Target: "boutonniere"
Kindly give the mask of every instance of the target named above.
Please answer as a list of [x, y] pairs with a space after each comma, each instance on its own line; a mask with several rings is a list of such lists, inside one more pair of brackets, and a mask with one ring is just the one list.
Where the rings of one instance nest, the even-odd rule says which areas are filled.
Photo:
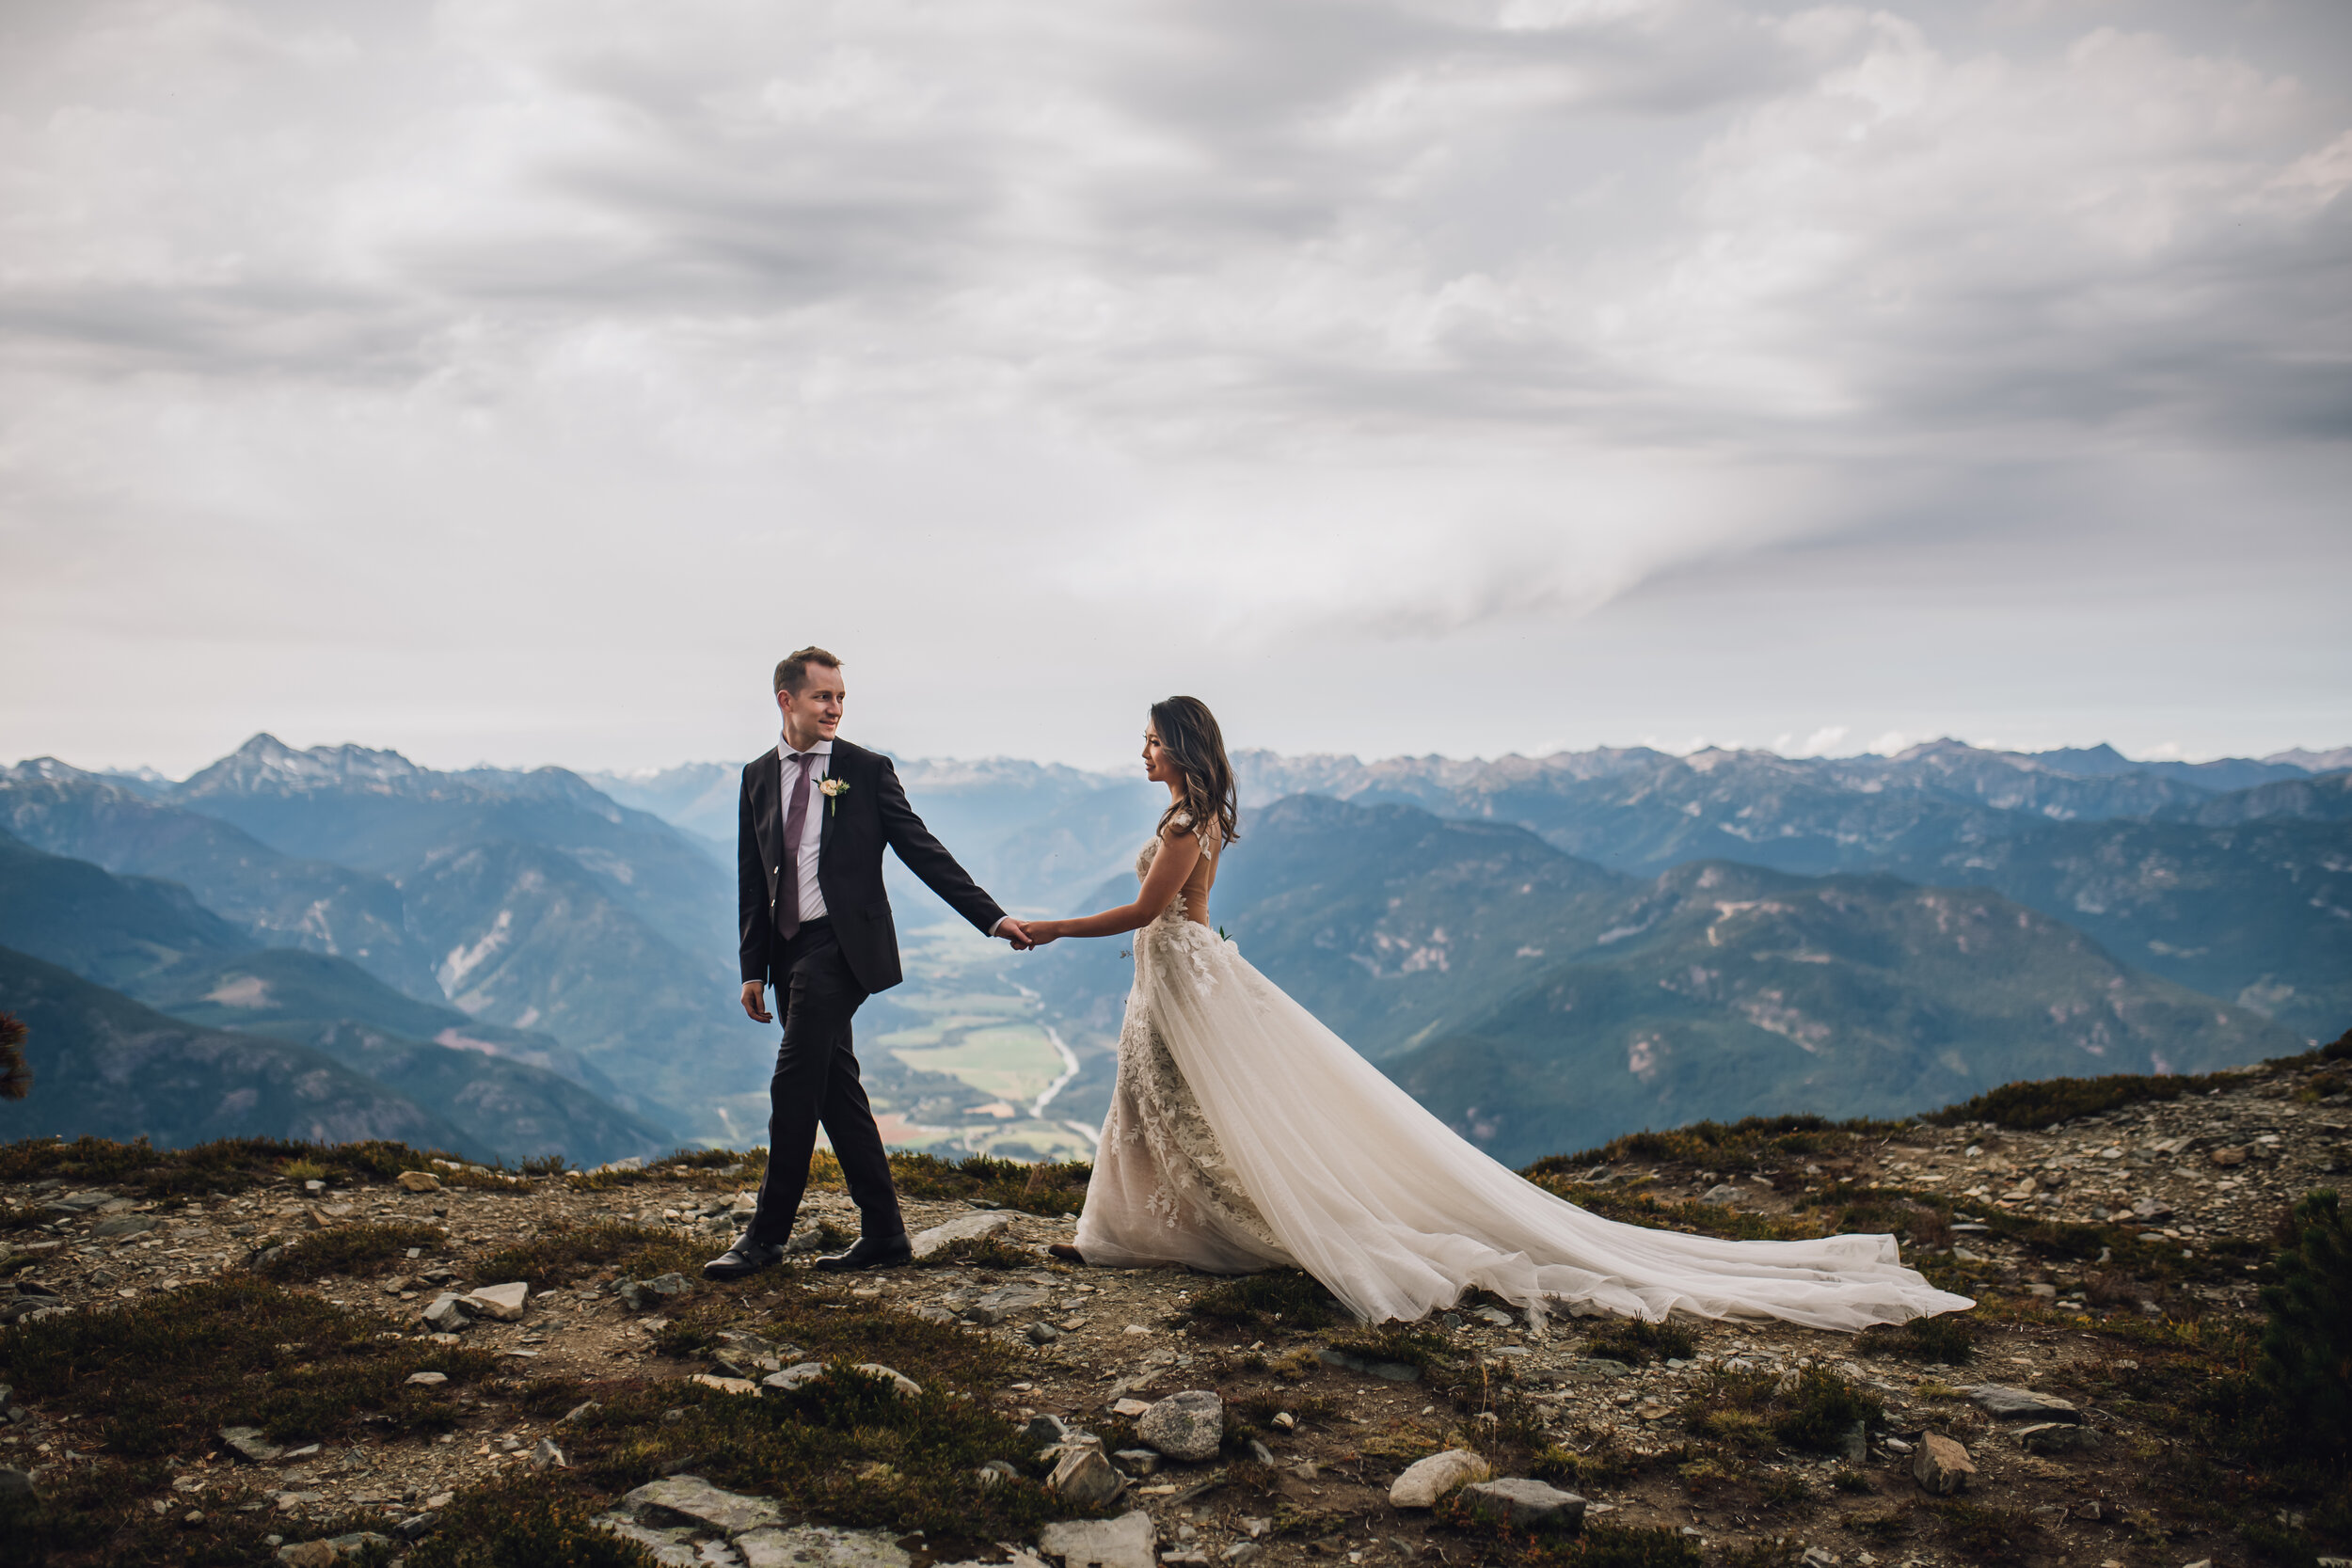
[[829, 800], [828, 813], [836, 814], [838, 798], [849, 791], [850, 786], [847, 781], [834, 777], [826, 777], [819, 782], [819, 789]]

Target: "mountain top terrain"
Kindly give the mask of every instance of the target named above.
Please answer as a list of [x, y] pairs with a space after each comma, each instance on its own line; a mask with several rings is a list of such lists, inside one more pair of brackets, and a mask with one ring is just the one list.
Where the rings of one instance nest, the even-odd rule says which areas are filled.
[[[1414, 1325], [1352, 1325], [1308, 1277], [1076, 1269], [1044, 1256], [1083, 1199], [1085, 1168], [898, 1158], [912, 1227], [945, 1227], [921, 1266], [844, 1277], [787, 1266], [738, 1285], [707, 1285], [694, 1271], [739, 1225], [761, 1154], [699, 1150], [630, 1170], [505, 1172], [376, 1143], [326, 1147], [236, 1141], [169, 1152], [94, 1139], [0, 1147], [0, 1546], [11, 1562], [747, 1563], [801, 1560], [900, 1568], [978, 1561], [1134, 1568], [1237, 1562], [1698, 1564], [2315, 1563], [2352, 1545], [2342, 1386], [2293, 1372], [2344, 1355], [2352, 1298], [2332, 1197], [2352, 1115], [2352, 1037], [2327, 1050], [2201, 1079], [2131, 1077], [2012, 1085], [1935, 1115], [1882, 1122], [1767, 1117], [1633, 1135], [1535, 1164], [1531, 1178], [1625, 1222], [1749, 1238], [1893, 1230], [1915, 1267], [1978, 1302], [1968, 1312], [1848, 1338], [1777, 1324], [1529, 1318], [1482, 1298]], [[1408, 1468], [1456, 1450], [1447, 1466], [1532, 1480], [1586, 1499], [1575, 1534], [1505, 1522], [1502, 1494], [1394, 1499]], [[802, 1245], [845, 1241], [854, 1212], [821, 1156]]]

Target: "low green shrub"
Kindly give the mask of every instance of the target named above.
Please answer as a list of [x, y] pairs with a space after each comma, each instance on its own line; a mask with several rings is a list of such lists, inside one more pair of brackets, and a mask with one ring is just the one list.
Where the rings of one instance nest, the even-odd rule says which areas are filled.
[[1198, 1291], [1176, 1316], [1187, 1326], [1201, 1331], [1240, 1333], [1254, 1336], [1267, 1330], [1315, 1331], [1343, 1321], [1343, 1307], [1315, 1277], [1296, 1268], [1279, 1268], [1236, 1277]]
[[[234, 1275], [103, 1310], [84, 1309], [0, 1328], [0, 1378], [24, 1396], [94, 1418], [105, 1452], [124, 1457], [189, 1456], [209, 1449], [220, 1425], [253, 1425], [279, 1442], [323, 1441], [350, 1431], [373, 1415], [395, 1431], [447, 1431], [456, 1418], [448, 1397], [457, 1385], [489, 1377], [498, 1361], [490, 1352], [378, 1338], [386, 1322], [249, 1275]], [[451, 1382], [437, 1388], [406, 1385], [410, 1373], [442, 1371]]]
[[591, 1270], [609, 1270], [621, 1276], [642, 1278], [675, 1272], [699, 1279], [699, 1267], [714, 1249], [709, 1243], [699, 1243], [667, 1229], [624, 1222], [596, 1222], [585, 1225], [554, 1224], [527, 1242], [484, 1255], [472, 1266], [477, 1278], [494, 1282], [523, 1280], [535, 1291], [548, 1289]]
[[360, 1276], [384, 1273], [405, 1260], [407, 1252], [417, 1248], [428, 1253], [443, 1251], [449, 1240], [446, 1230], [430, 1225], [392, 1223], [341, 1226], [305, 1235], [275, 1251], [277, 1255], [255, 1266], [257, 1273], [278, 1281], [305, 1281], [330, 1275]]
[[1883, 1421], [1885, 1408], [1877, 1396], [1823, 1366], [1802, 1369], [1789, 1391], [1780, 1391], [1781, 1379], [1769, 1372], [1709, 1369], [1680, 1409], [1684, 1425], [1692, 1434], [1756, 1451], [1776, 1445], [1817, 1452], [1838, 1452], [1858, 1421], [1866, 1426]]
[[2263, 1287], [2260, 1298], [2269, 1317], [2262, 1337], [2255, 1376], [2304, 1443], [2337, 1457], [2352, 1454], [2352, 1243], [2335, 1190], [2322, 1189], [2311, 1193], [2292, 1210], [2292, 1243], [2274, 1258], [2275, 1282]]
[[1628, 1320], [1613, 1320], [1593, 1330], [1583, 1349], [1589, 1357], [1613, 1360], [1637, 1367], [1655, 1361], [1693, 1358], [1697, 1349], [1697, 1339], [1688, 1328], [1677, 1323]]
[[1879, 1324], [1866, 1330], [1856, 1338], [1856, 1351], [1867, 1355], [1891, 1355], [1920, 1362], [1963, 1365], [1973, 1360], [1977, 1351], [1976, 1333], [1965, 1314], [1945, 1313], [1933, 1316], [1914, 1318], [1898, 1324]]
[[582, 1498], [551, 1493], [536, 1479], [516, 1479], [464, 1492], [443, 1514], [437, 1529], [405, 1556], [410, 1568], [658, 1568], [658, 1560], [646, 1548], [596, 1527], [594, 1509]]
[[1082, 1210], [1092, 1165], [1087, 1162], [1044, 1162], [1029, 1164], [978, 1155], [953, 1162], [930, 1154], [892, 1154], [890, 1163], [893, 1180], [901, 1195], [923, 1199], [964, 1199], [1040, 1215], [1074, 1215]]
[[321, 1179], [339, 1185], [389, 1181], [405, 1169], [430, 1169], [433, 1158], [454, 1159], [444, 1151], [412, 1149], [402, 1144], [378, 1141], [328, 1145], [260, 1138], [230, 1138], [178, 1149], [158, 1150], [142, 1139], [128, 1144], [87, 1136], [70, 1142], [55, 1138], [33, 1138], [0, 1146], [0, 1181], [27, 1181], [55, 1177], [82, 1185], [120, 1185], [151, 1198], [207, 1192], [236, 1192], [279, 1180], [290, 1165], [304, 1164]]
[[2009, 1084], [1921, 1117], [1925, 1121], [1945, 1127], [1981, 1120], [2009, 1130], [2032, 1131], [2138, 1103], [2172, 1101], [2245, 1082], [2241, 1074], [2219, 1073], [2203, 1075], [2106, 1075], [2091, 1078], [2058, 1078]]

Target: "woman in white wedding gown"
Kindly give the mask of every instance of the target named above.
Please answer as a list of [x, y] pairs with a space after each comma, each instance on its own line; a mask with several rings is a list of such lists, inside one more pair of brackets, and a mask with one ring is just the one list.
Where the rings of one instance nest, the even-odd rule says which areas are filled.
[[1169, 787], [1172, 801], [1136, 863], [1141, 889], [1134, 904], [1077, 919], [1025, 922], [1032, 942], [1134, 933], [1135, 977], [1120, 1035], [1117, 1079], [1074, 1246], [1088, 1264], [1184, 1264], [1221, 1275], [1295, 1263], [1364, 1321], [1415, 1320], [1480, 1286], [1540, 1317], [1557, 1307], [1661, 1320], [1676, 1311], [1709, 1318], [1768, 1318], [1843, 1331], [1973, 1307], [1902, 1265], [1892, 1235], [1843, 1235], [1795, 1243], [1727, 1241], [1608, 1221], [1533, 1185], [1459, 1137], [1246, 961], [1209, 924], [1207, 905], [1221, 851], [1237, 838], [1232, 774], [1214, 716], [1198, 700], [1180, 696], [1153, 705], [1144, 751], [1148, 777]]

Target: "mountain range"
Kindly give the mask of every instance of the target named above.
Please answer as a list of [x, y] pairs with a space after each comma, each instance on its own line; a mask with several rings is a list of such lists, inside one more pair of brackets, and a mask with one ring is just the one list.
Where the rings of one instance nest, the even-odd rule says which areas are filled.
[[[132, 1105], [151, 1121], [169, 1102], [154, 1097], [228, 1061], [258, 1072], [332, 1085], [334, 1094], [269, 1101], [268, 1120], [244, 1129], [299, 1138], [338, 1095], [356, 1094], [370, 1117], [404, 1117], [436, 1146], [482, 1159], [516, 1160], [555, 1151], [595, 1161], [663, 1152], [676, 1141], [665, 1128], [610, 1104], [611, 1085], [551, 1037], [479, 1023], [459, 1010], [404, 995], [346, 958], [295, 949], [255, 947], [249, 938], [172, 883], [115, 876], [89, 863], [46, 854], [0, 832], [0, 957], [16, 965], [0, 990], [0, 1006], [36, 1022], [20, 1006], [19, 981], [52, 1000], [36, 1029], [36, 1098], [0, 1107], [0, 1126], [22, 1133], [98, 1132], [90, 1118], [168, 1141], [171, 1122], [121, 1122]], [[104, 1089], [103, 1104], [68, 1087], [82, 1083]], [[249, 1085], [230, 1082], [218, 1090], [231, 1105]], [[75, 980], [70, 988], [45, 971], [53, 965]], [[157, 1081], [158, 1051], [172, 1064]]]
[[[1883, 874], [1798, 875], [1721, 861], [1689, 863], [1652, 878], [1633, 877], [1565, 853], [1516, 825], [1443, 819], [1418, 808], [1297, 796], [1253, 812], [1212, 897], [1216, 918], [1257, 967], [1458, 1130], [1513, 1164], [1640, 1128], [1793, 1108], [1841, 1116], [1907, 1113], [2027, 1076], [2204, 1070], [2304, 1049], [2302, 1039], [2262, 1015], [2122, 964], [2086, 933], [1982, 888], [1927, 888]], [[1049, 947], [1035, 971], [1049, 1001], [1096, 1033], [1115, 1029], [1129, 975], [1108, 943]], [[1104, 888], [1101, 902], [1125, 896], [1133, 880]]]
[[[1783, 758], [1765, 752], [1616, 750], [1474, 761], [1238, 754], [1245, 832], [1221, 875], [1215, 911], [1263, 970], [1453, 1122], [1505, 1153], [1597, 1141], [1640, 1123], [1788, 1107], [1851, 1115], [1970, 1094], [2010, 1076], [2226, 1065], [2341, 1031], [2352, 991], [2352, 751], [2206, 763], [2137, 762], [2104, 747], [2020, 754], [1936, 741], [1890, 757]], [[187, 779], [81, 770], [46, 757], [1, 770], [0, 945], [113, 995], [63, 1007], [98, 1045], [169, 1026], [255, 1049], [300, 1050], [364, 1085], [370, 1115], [424, 1117], [446, 1148], [605, 1159], [686, 1138], [744, 1143], [773, 1037], [734, 1009], [731, 855], [739, 765], [705, 763], [634, 776], [492, 768], [439, 771], [359, 745], [294, 750], [264, 735]], [[1161, 793], [1137, 778], [1014, 760], [900, 761], [898, 772], [928, 822], [1008, 907], [1060, 912], [1124, 898]], [[974, 982], [1032, 998], [1035, 1023], [1077, 1059], [1050, 1113], [1070, 1128], [1100, 1118], [1128, 968], [1115, 942], [941, 965], [964, 990], [927, 997], [922, 976], [861, 1016], [861, 1038], [905, 1037], [969, 1014], [974, 1060], [1016, 1044], [966, 1006]], [[956, 1080], [904, 1069], [906, 1137], [984, 1134], [1001, 1061]], [[894, 865], [890, 884], [908, 932], [951, 918]]]

